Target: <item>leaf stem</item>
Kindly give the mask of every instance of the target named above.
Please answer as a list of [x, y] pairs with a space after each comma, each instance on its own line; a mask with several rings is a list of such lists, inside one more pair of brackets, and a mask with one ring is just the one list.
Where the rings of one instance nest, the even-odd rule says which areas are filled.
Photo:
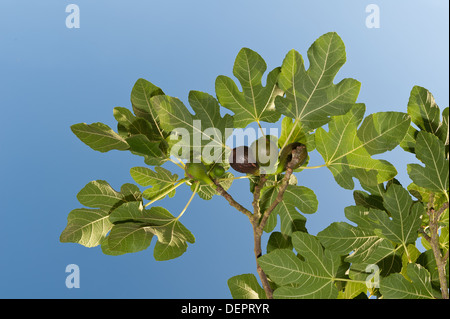
[[181, 165], [177, 162], [170, 158], [169, 157], [169, 161], [170, 161], [179, 167], [184, 170], [185, 168], [183, 163], [183, 166]]
[[197, 182], [195, 187], [194, 191], [193, 191], [191, 196], [181, 213], [176, 218], [177, 221], [185, 212], [189, 206], [198, 190], [200, 185], [200, 182]]
[[158, 200], [159, 200], [183, 184], [189, 180], [187, 177], [185, 177], [175, 182], [174, 185], [161, 194], [159, 195], [144, 206], [145, 208]]
[[313, 166], [309, 166], [301, 167], [301, 169], [315, 169], [325, 167], [327, 167], [327, 164], [321, 164], [323, 165]]
[[265, 134], [263, 129], [259, 121], [257, 121], [257, 123], [261, 131], [262, 136], [266, 135]]
[[229, 180], [247, 179], [251, 178], [250, 177], [250, 176], [245, 175], [247, 176], [232, 177], [226, 178], [220, 178], [220, 181]]

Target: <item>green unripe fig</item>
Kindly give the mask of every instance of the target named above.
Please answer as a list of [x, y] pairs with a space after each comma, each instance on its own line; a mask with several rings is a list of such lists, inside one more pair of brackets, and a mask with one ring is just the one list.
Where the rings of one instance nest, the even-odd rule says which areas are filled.
[[229, 158], [229, 162], [232, 168], [238, 172], [249, 174], [254, 174], [258, 172], [259, 166], [256, 161], [255, 157], [251, 149], [247, 146], [241, 146], [233, 149], [231, 153]]
[[214, 187], [214, 183], [208, 175], [205, 165], [202, 163], [186, 163], [185, 168], [185, 175], [189, 178], [200, 182]]
[[303, 165], [306, 161], [308, 157], [308, 153], [305, 145], [301, 143], [297, 142], [294, 142], [284, 147], [279, 156], [279, 163], [277, 168], [276, 173], [277, 174], [281, 173], [286, 170], [287, 166], [287, 165], [292, 159], [292, 151], [298, 147], [302, 148], [301, 149], [299, 162], [298, 163], [293, 169], [295, 169]]
[[215, 178], [219, 178], [223, 176], [225, 172], [225, 169], [220, 165], [216, 164], [212, 169], [211, 172], [211, 176]]
[[275, 172], [278, 159], [278, 151], [277, 138], [273, 136], [268, 135], [260, 138], [253, 142], [250, 147], [255, 155], [256, 161], [259, 165], [261, 174], [272, 174]]

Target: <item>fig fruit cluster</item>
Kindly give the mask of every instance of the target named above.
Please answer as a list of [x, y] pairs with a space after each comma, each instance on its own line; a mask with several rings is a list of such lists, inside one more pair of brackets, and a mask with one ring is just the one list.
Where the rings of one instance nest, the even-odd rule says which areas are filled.
[[210, 186], [214, 186], [214, 182], [213, 182], [212, 178], [218, 178], [222, 177], [225, 173], [225, 169], [221, 165], [215, 164], [211, 167], [206, 167], [204, 163], [198, 162], [200, 163], [185, 163], [185, 176], [192, 180], [200, 182], [201, 184], [205, 184]]
[[[295, 165], [294, 169], [304, 165], [308, 157], [308, 153], [305, 145], [298, 142], [291, 143], [278, 152], [278, 147], [276, 142], [269, 136], [265, 136], [252, 143], [251, 147], [245, 146], [240, 146], [233, 149], [229, 157], [230, 166], [236, 171], [241, 173], [253, 175], [268, 174], [279, 174], [285, 171], [289, 162], [292, 160], [292, 151], [300, 146], [300, 161]], [[221, 178], [225, 173], [224, 167], [216, 163], [211, 165], [206, 165], [201, 162], [197, 163], [186, 163], [185, 168], [185, 176], [192, 180], [200, 182], [202, 184], [214, 187], [213, 179]]]
[[298, 147], [300, 147], [300, 162], [293, 168], [295, 169], [303, 165], [306, 161], [308, 157], [306, 146], [304, 144], [297, 142], [292, 143], [283, 148], [279, 154], [278, 150], [278, 146], [270, 136], [264, 136], [253, 143], [250, 147], [246, 146], [240, 146], [233, 149], [229, 158], [229, 162], [232, 168], [238, 172], [252, 175], [267, 174], [279, 174], [287, 169], [287, 165], [292, 159], [292, 151]]

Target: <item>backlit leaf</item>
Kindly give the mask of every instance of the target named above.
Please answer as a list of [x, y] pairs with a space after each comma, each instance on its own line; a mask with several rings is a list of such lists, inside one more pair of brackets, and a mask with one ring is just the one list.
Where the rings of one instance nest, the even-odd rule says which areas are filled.
[[151, 101], [151, 97], [158, 95], [164, 95], [163, 91], [155, 85], [148, 81], [143, 78], [138, 79], [133, 87], [130, 98], [131, 100], [133, 110], [137, 117], [141, 117], [147, 120], [151, 125], [153, 131], [157, 132], [159, 136], [164, 139], [166, 135], [160, 126], [159, 121], [159, 117]]
[[78, 243], [86, 247], [94, 247], [100, 244], [106, 235], [111, 230], [112, 224], [108, 218], [109, 214], [108, 212], [100, 209], [91, 209], [81, 208], [79, 209], [75, 209], [70, 212], [68, 216], [68, 222], [67, 226], [61, 234], [60, 239], [61, 242], [69, 242]]
[[421, 222], [421, 215], [425, 213], [424, 206], [420, 203], [413, 203], [408, 191], [399, 185], [391, 185], [383, 196], [384, 206], [391, 216], [389, 216], [386, 212], [378, 210], [371, 210], [372, 213], [369, 218], [374, 221], [375, 227], [381, 230], [384, 237], [394, 242], [404, 245], [415, 242]]
[[380, 291], [385, 299], [441, 299], [440, 293], [431, 286], [430, 274], [426, 269], [419, 265], [411, 263], [407, 265], [407, 274], [411, 281], [407, 280], [402, 274], [392, 274], [381, 280], [380, 287]]
[[242, 48], [238, 54], [234, 64], [233, 73], [240, 83], [242, 88], [242, 93], [238, 88], [234, 81], [228, 77], [224, 76], [217, 77], [215, 87], [218, 99], [222, 106], [234, 112], [234, 124], [236, 128], [243, 128], [253, 122], [259, 122], [263, 121], [273, 123], [277, 121], [280, 117], [280, 113], [275, 110], [274, 101], [275, 97], [283, 93], [278, 87], [276, 81], [281, 68], [276, 68], [268, 74], [265, 87], [262, 86], [262, 77], [267, 68], [266, 64], [262, 57], [257, 53], [247, 48]]
[[274, 298], [336, 298], [338, 294], [334, 281], [340, 262], [340, 256], [328, 250], [324, 250], [318, 239], [311, 235], [301, 232], [294, 232], [292, 236], [292, 242], [295, 249], [304, 259], [303, 261], [290, 250], [284, 249], [277, 249], [269, 253], [258, 258], [258, 262], [266, 274], [279, 286], [274, 292]]
[[316, 148], [324, 159], [326, 165], [334, 176], [337, 183], [344, 188], [350, 189], [354, 187], [353, 177], [358, 178], [362, 184], [373, 186], [393, 178], [397, 173], [396, 169], [389, 163], [384, 160], [372, 159], [372, 155], [390, 150], [401, 142], [409, 126], [410, 119], [404, 113], [382, 112], [373, 114], [366, 118], [358, 130], [359, 125], [363, 119], [365, 108], [364, 104], [356, 104], [346, 115], [333, 117], [333, 119], [329, 124], [329, 131], [327, 132], [322, 128], [317, 129], [315, 136]]
[[294, 50], [290, 51], [284, 59], [278, 81], [280, 88], [286, 93], [285, 97], [277, 97], [275, 101], [277, 110], [286, 116], [291, 118], [311, 130], [325, 124], [330, 120], [330, 116], [342, 115], [349, 111], [356, 100], [360, 89], [360, 83], [353, 79], [345, 79], [335, 85], [333, 79], [346, 60], [345, 46], [339, 36], [335, 33], [327, 33], [315, 41], [308, 51], [308, 57], [310, 64], [309, 70], [305, 70], [302, 56]]
[[[122, 205], [111, 213], [110, 217], [110, 221], [115, 224], [112, 229], [110, 236], [107, 237], [108, 242], [105, 246], [105, 253], [111, 252], [117, 254], [117, 252], [122, 253], [130, 253], [145, 249], [149, 246], [153, 235], [157, 236], [158, 240], [154, 248], [154, 258], [157, 260], [169, 260], [180, 256], [187, 250], [187, 243], [194, 243], [195, 239], [189, 230], [176, 218], [165, 209], [161, 207], [152, 207], [148, 210], [144, 208], [139, 203], [133, 202]], [[114, 229], [119, 226], [118, 230]]]
[[[164, 130], [173, 132], [170, 138], [172, 147], [175, 146], [182, 150], [188, 150], [187, 154], [179, 154], [175, 151], [177, 155], [185, 159], [191, 160], [194, 158], [199, 158], [206, 154], [205, 162], [209, 163], [223, 160], [226, 149], [225, 143], [227, 138], [233, 131], [225, 129], [232, 127], [232, 117], [227, 114], [222, 117], [219, 111], [219, 106], [216, 100], [211, 96], [206, 93], [191, 91], [189, 95], [189, 100], [196, 113], [194, 116], [179, 99], [163, 95], [156, 96], [152, 99], [152, 103], [155, 107], [158, 113], [161, 126]], [[213, 156], [208, 152], [203, 152], [206, 146], [213, 150]], [[178, 141], [178, 137], [183, 138]]]

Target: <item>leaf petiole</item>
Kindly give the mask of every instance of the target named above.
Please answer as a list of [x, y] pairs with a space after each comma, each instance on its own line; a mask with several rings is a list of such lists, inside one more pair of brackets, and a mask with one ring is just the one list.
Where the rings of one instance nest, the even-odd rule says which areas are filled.
[[173, 186], [172, 186], [164, 192], [156, 197], [156, 198], [147, 203], [144, 207], [146, 207], [159, 200], [177, 188], [188, 181], [189, 179], [186, 177], [175, 182]]
[[262, 136], [265, 136], [264, 130], [263, 129], [258, 119], [257, 123], [260, 129]]
[[178, 220], [185, 212], [192, 201], [199, 188], [200, 184], [198, 181], [193, 192], [190, 198], [182, 211], [175, 219], [176, 220]]
[[327, 167], [327, 164], [323, 164], [321, 165], [315, 166], [311, 166], [299, 167], [302, 169], [315, 169], [325, 167]]
[[179, 162], [180, 162], [179, 164], [178, 162], [173, 160], [174, 159], [169, 158], [169, 162], [170, 161], [179, 167], [184, 170], [185, 169], [184, 164], [184, 162], [183, 164], [180, 160]]
[[364, 284], [368, 283], [366, 281], [358, 280], [343, 278], [334, 278], [331, 280], [336, 281], [342, 281], [347, 282], [360, 283]]
[[227, 180], [233, 180], [244, 179], [248, 179], [252, 177], [250, 176], [245, 175], [245, 176], [234, 177], [224, 178], [220, 178], [220, 181]]

